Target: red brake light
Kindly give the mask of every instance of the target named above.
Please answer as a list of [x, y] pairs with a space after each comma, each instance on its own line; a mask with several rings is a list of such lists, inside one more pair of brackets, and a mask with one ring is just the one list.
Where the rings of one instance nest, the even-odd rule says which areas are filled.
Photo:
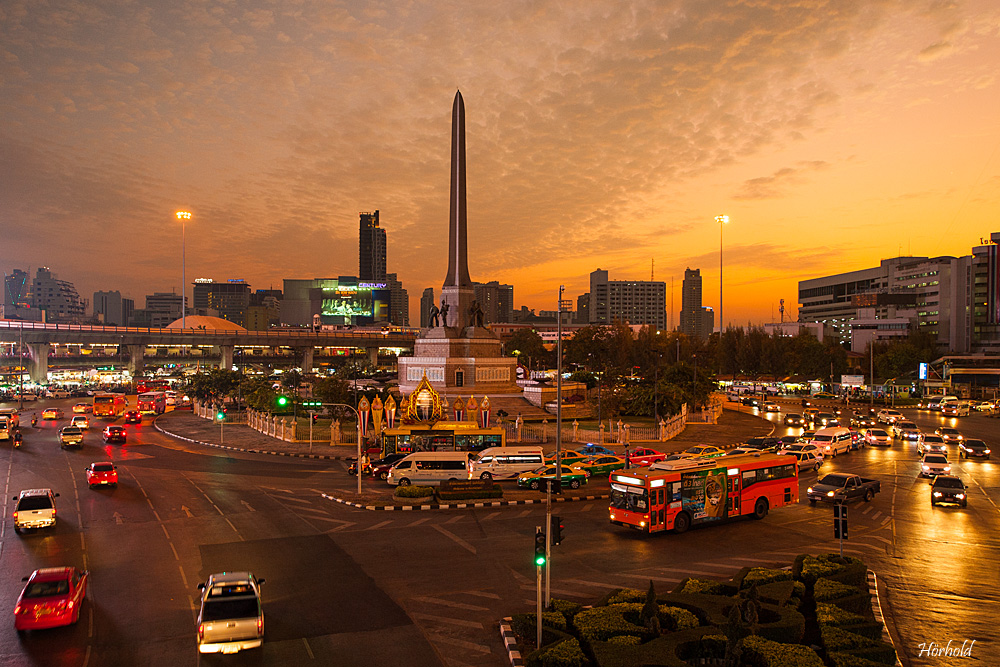
[[204, 629], [205, 631], [204, 623], [200, 623], [198, 627], [198, 631], [199, 639], [203, 639], [204, 637]]
[[257, 620], [257, 634], [262, 636], [263, 632], [263, 617], [259, 616]]

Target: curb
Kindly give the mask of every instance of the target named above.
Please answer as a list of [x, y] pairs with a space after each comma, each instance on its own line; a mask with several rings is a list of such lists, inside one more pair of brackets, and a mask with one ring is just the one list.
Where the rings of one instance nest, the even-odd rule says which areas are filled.
[[319, 460], [354, 460], [355, 457], [338, 456], [328, 455], [281, 452], [265, 450], [244, 448], [229, 446], [201, 441], [176, 434], [168, 431], [161, 427], [156, 423], [158, 418], [153, 420], [153, 425], [156, 430], [164, 434], [173, 438], [200, 445], [214, 448], [237, 452], [261, 454]]
[[[413, 505], [366, 505], [342, 499], [325, 493], [321, 493], [322, 498], [356, 508], [373, 511], [422, 511], [452, 509], [469, 509], [538, 504], [545, 503], [545, 499], [491, 501], [473, 503], [460, 503]], [[553, 498], [552, 503], [605, 500], [610, 498], [610, 494], [575, 497], [573, 498]]]
[[878, 581], [874, 571], [868, 569], [867, 576], [867, 583], [871, 599], [871, 604], [874, 617], [882, 626], [882, 637], [883, 641], [890, 644], [893, 648], [896, 654], [895, 666], [901, 667], [902, 663], [899, 657], [899, 652], [888, 629], [883, 613], [878, 588]]
[[512, 667], [523, 667], [524, 663], [514, 634], [511, 627], [512, 617], [505, 617], [500, 621], [499, 628], [502, 640], [507, 651], [509, 660]]

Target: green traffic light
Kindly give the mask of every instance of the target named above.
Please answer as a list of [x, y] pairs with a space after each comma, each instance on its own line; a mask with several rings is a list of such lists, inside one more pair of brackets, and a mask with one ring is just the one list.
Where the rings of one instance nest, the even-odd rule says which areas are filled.
[[541, 555], [540, 556], [536, 556], [535, 561], [536, 566], [541, 566], [545, 564], [545, 557]]
[[225, 419], [225, 413], [221, 411], [220, 410], [217, 414], [217, 420], [221, 421]]
[[284, 396], [279, 396], [277, 400], [277, 405], [280, 407], [285, 407], [288, 403], [288, 398]]

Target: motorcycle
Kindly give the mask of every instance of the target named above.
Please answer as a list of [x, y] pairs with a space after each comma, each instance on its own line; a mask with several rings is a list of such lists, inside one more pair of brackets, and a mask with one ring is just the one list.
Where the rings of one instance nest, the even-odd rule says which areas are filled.
[[38, 422], [37, 416], [33, 415], [31, 420], [31, 424], [33, 428], [37, 428], [37, 420]]
[[14, 445], [15, 448], [19, 448], [21, 446], [22, 442], [22, 436], [20, 432], [16, 432], [14, 435], [13, 441]]

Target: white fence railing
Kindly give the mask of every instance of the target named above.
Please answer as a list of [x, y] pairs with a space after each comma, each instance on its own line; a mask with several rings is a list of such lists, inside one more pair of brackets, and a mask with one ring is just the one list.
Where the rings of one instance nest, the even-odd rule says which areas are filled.
[[[564, 441], [583, 443], [610, 443], [627, 444], [637, 441], [666, 441], [675, 437], [683, 431], [689, 419], [686, 403], [679, 414], [654, 426], [632, 426], [622, 421], [610, 422], [606, 429], [603, 420], [598, 429], [589, 429], [581, 428], [575, 419], [570, 429], [564, 427], [562, 437]], [[539, 424], [526, 424], [519, 419], [504, 424], [507, 442], [516, 443], [546, 443], [555, 438], [556, 432], [555, 426], [544, 420]]]

